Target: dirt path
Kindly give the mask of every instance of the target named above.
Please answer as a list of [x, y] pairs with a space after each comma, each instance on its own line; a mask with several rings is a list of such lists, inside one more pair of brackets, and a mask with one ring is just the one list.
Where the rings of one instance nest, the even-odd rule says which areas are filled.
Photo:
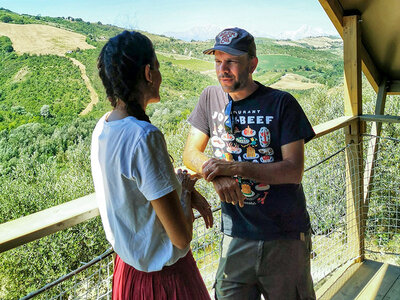
[[86, 69], [84, 65], [79, 61], [74, 58], [70, 57], [69, 58], [74, 64], [78, 66], [81, 72], [81, 76], [84, 81], [86, 86], [90, 93], [90, 97], [91, 101], [90, 102], [87, 106], [80, 114], [81, 115], [85, 115], [91, 111], [94, 105], [98, 103], [99, 99], [97, 94], [93, 87], [92, 86], [88, 77], [86, 73]]
[[[15, 51], [19, 54], [27, 53], [31, 54], [44, 55], [53, 54], [64, 57], [66, 52], [74, 50], [78, 48], [83, 49], [94, 49], [95, 47], [86, 43], [84, 35], [51, 26], [38, 24], [10, 24], [0, 22], [0, 36], [3, 35], [8, 36], [11, 40]], [[98, 96], [91, 84], [86, 72], [85, 66], [80, 62], [73, 58], [68, 58], [81, 70], [81, 76], [84, 81], [86, 86], [90, 93], [90, 102], [80, 115], [84, 115], [90, 112], [95, 104], [98, 103]], [[17, 75], [16, 80], [23, 78], [28, 71], [23, 68]]]

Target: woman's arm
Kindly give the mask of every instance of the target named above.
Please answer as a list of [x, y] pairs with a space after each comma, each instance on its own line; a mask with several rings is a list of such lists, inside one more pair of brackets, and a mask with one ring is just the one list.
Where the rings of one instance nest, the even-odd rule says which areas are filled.
[[[156, 200], [150, 201], [156, 213], [167, 233], [173, 245], [180, 249], [186, 248], [190, 243], [192, 239], [193, 221], [193, 216], [191, 212], [187, 217], [184, 213], [180, 200], [176, 191], [173, 191]], [[191, 208], [191, 194], [194, 188], [194, 185], [197, 179], [192, 179], [189, 174], [178, 169], [178, 178], [182, 185], [182, 192], [181, 197], [188, 207]]]

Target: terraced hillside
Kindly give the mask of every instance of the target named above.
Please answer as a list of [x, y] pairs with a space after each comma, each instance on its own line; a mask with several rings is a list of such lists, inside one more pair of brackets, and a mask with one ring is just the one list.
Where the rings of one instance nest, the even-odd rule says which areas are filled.
[[[0, 202], [0, 223], [4, 222], [92, 193], [93, 189], [90, 168], [89, 152], [91, 133], [98, 118], [110, 109], [97, 73], [96, 61], [101, 48], [107, 39], [122, 31], [122, 28], [71, 18], [19, 15], [5, 9], [0, 9]], [[309, 116], [314, 125], [324, 118], [331, 118], [340, 111], [340, 96], [336, 89], [327, 90], [341, 83], [342, 77], [341, 57], [334, 48], [319, 49], [304, 42], [282, 42], [261, 38], [256, 40], [259, 58], [259, 65], [253, 77], [265, 84], [291, 89], [307, 112], [316, 107], [317, 113]], [[202, 55], [202, 50], [209, 48], [213, 42], [186, 42], [145, 32], [153, 42], [160, 62], [163, 79], [161, 87], [161, 103], [150, 105], [147, 111], [152, 122], [165, 133], [169, 150], [177, 166], [182, 164], [181, 155], [188, 128], [185, 120], [197, 101], [199, 94], [207, 85], [218, 84], [214, 72], [213, 56]], [[77, 267], [81, 262], [90, 260], [108, 247], [103, 232], [99, 232], [99, 219], [94, 220], [61, 233], [0, 255], [0, 299], [18, 298]], [[23, 28], [26, 36], [34, 36], [35, 40], [23, 45], [18, 42], [23, 38], [14, 32], [14, 28]], [[200, 189], [208, 198], [215, 199], [212, 188], [204, 184]], [[91, 100], [92, 89], [98, 96], [98, 103], [86, 110]], [[330, 101], [322, 102], [328, 96]]]

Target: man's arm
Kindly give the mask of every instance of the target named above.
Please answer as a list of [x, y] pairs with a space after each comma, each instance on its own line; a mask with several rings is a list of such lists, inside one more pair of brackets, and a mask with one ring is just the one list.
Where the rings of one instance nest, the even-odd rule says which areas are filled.
[[[204, 176], [203, 171], [203, 164], [210, 159], [204, 152], [208, 142], [209, 138], [207, 135], [194, 127], [192, 127], [189, 134], [185, 147], [183, 155], [183, 162], [188, 168]], [[221, 200], [221, 201], [234, 204], [238, 203], [242, 208], [244, 205], [244, 196], [241, 192], [238, 184], [234, 178], [230, 175], [223, 175], [221, 176], [214, 176], [212, 180], [214, 187]]]
[[199, 174], [202, 174], [202, 167], [203, 163], [209, 160], [208, 156], [204, 154], [205, 149], [207, 145], [209, 138], [206, 134], [192, 126], [189, 133], [185, 146], [183, 154], [183, 161], [186, 167]]
[[211, 159], [203, 164], [203, 176], [207, 181], [211, 181], [218, 176], [232, 176], [236, 175], [245, 178], [250, 179], [267, 184], [298, 184], [301, 182], [304, 169], [304, 140], [299, 140], [285, 145], [281, 147], [282, 153], [282, 161], [265, 164], [256, 164], [249, 162], [229, 162], [215, 159]]

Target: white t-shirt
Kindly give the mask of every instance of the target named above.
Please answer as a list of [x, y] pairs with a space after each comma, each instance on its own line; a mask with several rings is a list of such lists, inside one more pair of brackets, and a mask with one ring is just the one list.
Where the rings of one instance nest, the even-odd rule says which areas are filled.
[[[189, 247], [183, 250], [174, 247], [151, 205], [150, 201], [157, 199], [175, 190], [181, 195], [181, 186], [176, 177], [167, 149], [163, 135], [156, 127], [147, 122], [141, 121], [131, 116], [117, 121], [107, 122], [104, 115], [98, 122], [93, 132], [91, 150], [91, 158], [92, 174], [101, 217], [107, 238], [116, 252], [124, 262], [141, 271], [149, 272], [161, 270], [165, 265], [172, 265], [180, 258], [187, 254]], [[190, 215], [190, 208], [180, 200], [186, 215]]]

